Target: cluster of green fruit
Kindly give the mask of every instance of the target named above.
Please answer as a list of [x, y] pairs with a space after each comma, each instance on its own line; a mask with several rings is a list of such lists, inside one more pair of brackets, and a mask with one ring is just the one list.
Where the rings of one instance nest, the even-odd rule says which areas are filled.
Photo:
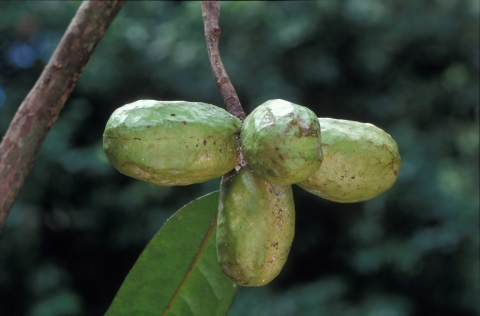
[[397, 145], [390, 135], [374, 125], [350, 121], [318, 117], [308, 108], [282, 100], [270, 100], [257, 107], [243, 122], [223, 109], [209, 104], [193, 102], [141, 100], [121, 107], [114, 112], [107, 123], [104, 135], [104, 150], [109, 161], [117, 170], [128, 176], [159, 185], [168, 186], [198, 183], [223, 176], [220, 191], [217, 231], [217, 257], [222, 271], [236, 283], [243, 286], [259, 286], [267, 284], [279, 274], [287, 258], [294, 235], [295, 212], [291, 185], [296, 184], [309, 192], [326, 199], [338, 202], [357, 202], [371, 199], [391, 187], [396, 180], [401, 161]]

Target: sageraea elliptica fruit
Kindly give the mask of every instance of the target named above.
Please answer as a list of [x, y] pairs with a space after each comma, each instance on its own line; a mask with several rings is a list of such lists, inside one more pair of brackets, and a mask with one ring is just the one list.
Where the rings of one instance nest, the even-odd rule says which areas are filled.
[[219, 208], [216, 237], [218, 263], [222, 271], [232, 280], [241, 286], [262, 286], [273, 280], [280, 272], [287, 258], [294, 235], [295, 214], [292, 190], [291, 185], [275, 185], [260, 178], [247, 166], [242, 168], [239, 172], [233, 171], [223, 176], [219, 196]]
[[369, 200], [390, 188], [396, 181], [401, 161], [397, 144], [391, 136], [381, 129], [371, 124], [352, 121], [327, 118], [319, 118], [322, 132], [323, 161], [321, 167], [305, 181], [301, 182], [299, 186], [312, 193], [326, 199], [337, 202], [357, 202]]
[[221, 176], [235, 167], [239, 160], [238, 145], [238, 138], [241, 127], [241, 121], [221, 108], [208, 104], [197, 102], [141, 100], [118, 108], [111, 116], [107, 123], [103, 138], [104, 142], [104, 151], [111, 164], [119, 171], [125, 175], [159, 185], [167, 186], [186, 185], [203, 182]]
[[241, 145], [245, 159], [251, 168], [262, 178], [274, 184], [286, 185], [304, 181], [319, 168], [322, 162], [321, 133], [319, 122], [315, 113], [307, 108], [284, 100], [277, 99], [268, 101], [259, 106], [245, 119], [241, 133]]

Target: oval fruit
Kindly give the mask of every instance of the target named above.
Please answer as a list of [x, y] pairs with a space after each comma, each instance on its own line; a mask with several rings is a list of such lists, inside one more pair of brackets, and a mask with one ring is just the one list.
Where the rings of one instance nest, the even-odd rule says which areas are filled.
[[242, 286], [262, 286], [273, 280], [280, 272], [287, 258], [294, 235], [295, 213], [291, 186], [276, 185], [265, 181], [255, 175], [247, 165], [238, 172], [232, 171], [223, 177], [220, 189], [216, 240], [218, 261], [221, 269], [231, 280]]
[[396, 181], [401, 161], [397, 144], [391, 136], [381, 129], [371, 124], [352, 121], [327, 118], [320, 118], [322, 138], [322, 146], [324, 155], [321, 167], [311, 176], [306, 180], [297, 185], [312, 193], [328, 200], [347, 203], [365, 201], [371, 199], [390, 188]]
[[274, 184], [286, 185], [304, 181], [319, 168], [322, 162], [321, 132], [319, 122], [315, 113], [307, 108], [284, 100], [277, 99], [268, 101], [257, 107], [244, 121], [241, 134], [241, 145], [244, 156], [250, 167], [262, 178]]
[[103, 137], [105, 154], [112, 165], [123, 174], [138, 179], [163, 186], [184, 185], [203, 182], [220, 176], [228, 172], [236, 166], [239, 158], [238, 148], [238, 137], [241, 127], [241, 121], [221, 108], [208, 104], [197, 102], [140, 100], [117, 109], [108, 120]]

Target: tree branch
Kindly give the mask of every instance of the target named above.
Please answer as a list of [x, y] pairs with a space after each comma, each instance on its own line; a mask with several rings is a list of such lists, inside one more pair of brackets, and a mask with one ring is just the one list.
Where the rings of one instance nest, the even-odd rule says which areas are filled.
[[115, 0], [113, 1], [84, 1], [75, 15], [51, 58], [37, 81], [18, 109], [0, 145], [0, 232], [3, 227], [10, 212], [11, 208], [21, 189], [48, 132], [54, 123], [87, 63], [91, 55], [107, 29], [125, 3], [125, 0]]
[[225, 70], [219, 54], [218, 45], [218, 41], [221, 31], [218, 25], [220, 10], [220, 5], [218, 0], [212, 1], [206, 1], [202, 0], [202, 15], [203, 19], [208, 52], [211, 67], [216, 84], [222, 95], [226, 106], [227, 111], [234, 115], [243, 121], [246, 116], [233, 86]]

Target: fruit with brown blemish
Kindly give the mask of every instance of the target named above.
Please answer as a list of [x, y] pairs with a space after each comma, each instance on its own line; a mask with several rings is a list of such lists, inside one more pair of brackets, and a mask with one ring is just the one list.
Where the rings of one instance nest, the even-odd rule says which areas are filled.
[[117, 170], [126, 175], [137, 179], [164, 186], [185, 185], [204, 182], [221, 176], [235, 167], [239, 161], [238, 138], [242, 124], [240, 120], [217, 106], [198, 102], [141, 100], [123, 106], [115, 111], [107, 122], [103, 138], [103, 146], [105, 154], [110, 162]]
[[298, 185], [313, 194], [332, 201], [345, 203], [366, 201], [375, 197], [393, 186], [397, 178], [401, 160], [397, 144], [391, 136], [381, 129], [371, 124], [352, 121], [327, 118], [320, 118], [322, 138], [323, 160], [321, 167], [305, 181], [298, 183]]
[[218, 262], [222, 271], [232, 280], [236, 283], [243, 286], [262, 286], [273, 280], [280, 272], [287, 258], [294, 235], [295, 214], [292, 190], [291, 185], [275, 185], [260, 178], [247, 166], [237, 172], [233, 171], [223, 176], [220, 189], [216, 241]]
[[286, 185], [304, 181], [319, 168], [322, 162], [321, 133], [320, 125], [315, 113], [307, 108], [284, 100], [277, 99], [267, 101], [256, 108], [247, 116], [242, 127], [241, 136], [241, 145], [244, 157], [251, 168], [262, 178], [274, 184]]

